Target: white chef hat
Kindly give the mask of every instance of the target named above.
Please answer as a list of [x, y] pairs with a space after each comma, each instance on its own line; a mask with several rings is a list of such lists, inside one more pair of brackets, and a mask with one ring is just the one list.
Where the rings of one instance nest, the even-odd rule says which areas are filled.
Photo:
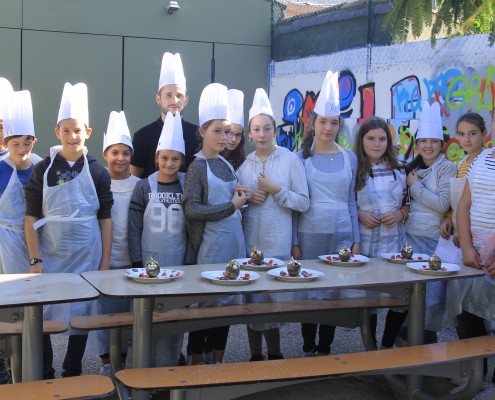
[[420, 117], [418, 129], [416, 135], [416, 140], [428, 138], [433, 139], [444, 140], [442, 120], [441, 117], [440, 106], [438, 102], [434, 102], [431, 106], [427, 100], [423, 105], [422, 111]]
[[249, 122], [255, 116], [262, 114], [267, 115], [274, 118], [274, 114], [267, 94], [264, 89], [258, 88], [255, 93], [252, 105], [249, 111]]
[[325, 77], [314, 108], [314, 112], [320, 116], [327, 117], [340, 116], [339, 81], [338, 83], [339, 73], [337, 72], [333, 73], [332, 71], [328, 71]]
[[67, 82], [66, 82], [64, 86], [63, 92], [58, 115], [57, 123], [65, 119], [75, 119], [83, 121], [88, 127], [89, 125], [88, 96], [87, 87], [85, 83], [80, 83], [73, 85]]
[[182, 121], [179, 112], [174, 116], [171, 112], [167, 112], [167, 113], [157, 147], [156, 152], [163, 150], [174, 150], [179, 152], [185, 155], [185, 143], [183, 137]]
[[25, 91], [14, 92], [7, 100], [4, 107], [4, 138], [16, 135], [26, 135], [35, 137], [31, 96], [29, 91], [25, 90]]
[[14, 92], [14, 90], [11, 84], [6, 78], [2, 77], [0, 77], [0, 119], [4, 119], [4, 107], [7, 100], [7, 99], [11, 97]]
[[228, 92], [227, 86], [217, 83], [213, 83], [206, 86], [202, 91], [199, 103], [199, 125], [201, 126], [208, 121], [217, 119], [224, 120], [229, 120], [231, 119], [229, 107]]
[[158, 88], [158, 92], [166, 85], [172, 84], [176, 84], [182, 87], [186, 90], [186, 79], [184, 73], [180, 53], [173, 54], [168, 52], [163, 53], [162, 61], [159, 82]]
[[231, 116], [231, 122], [239, 125], [244, 127], [244, 94], [242, 91], [235, 89], [229, 89], [228, 92], [229, 107]]
[[113, 111], [110, 114], [107, 129], [103, 139], [103, 152], [105, 152], [107, 148], [115, 144], [124, 144], [128, 146], [133, 150], [133, 147], [129, 129], [127, 123], [124, 111], [119, 112]]

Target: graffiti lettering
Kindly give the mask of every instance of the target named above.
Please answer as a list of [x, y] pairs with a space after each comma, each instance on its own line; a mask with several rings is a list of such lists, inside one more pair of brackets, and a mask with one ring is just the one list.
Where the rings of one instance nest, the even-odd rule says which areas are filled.
[[390, 88], [392, 104], [391, 111], [391, 118], [406, 119], [412, 119], [416, 118], [416, 113], [421, 107], [421, 93], [419, 79], [414, 76], [408, 76], [393, 84], [391, 88]]
[[466, 105], [467, 105], [470, 110], [476, 111], [485, 110], [491, 111], [493, 109], [495, 80], [493, 75], [495, 74], [495, 67], [489, 65], [484, 79], [477, 75], [472, 76], [470, 80], [466, 77], [462, 76], [458, 76], [454, 78], [448, 90], [448, 106], [453, 110], [459, 109]]

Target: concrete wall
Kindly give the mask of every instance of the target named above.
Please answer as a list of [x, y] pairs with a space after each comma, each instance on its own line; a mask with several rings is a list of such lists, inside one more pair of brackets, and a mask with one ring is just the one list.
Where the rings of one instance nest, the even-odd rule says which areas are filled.
[[[190, 101], [183, 116], [188, 120], [197, 123], [197, 108], [201, 90], [210, 82], [213, 71], [215, 80], [245, 92], [247, 112], [256, 87], [267, 87], [267, 67], [270, 57], [270, 1], [263, 0], [178, 0], [181, 9], [170, 16], [166, 11], [167, 0], [147, 0], [143, 2], [132, 0], [0, 0], [0, 75], [8, 78], [16, 89], [29, 89], [32, 95], [36, 130], [39, 141], [34, 151], [41, 155], [47, 154], [48, 148], [57, 143], [53, 131], [64, 82], [86, 82], [89, 90], [90, 122], [94, 136], [87, 142], [90, 152], [100, 156], [103, 136], [110, 111], [124, 109], [132, 132], [158, 117], [159, 111], [154, 99], [157, 88], [162, 54], [166, 51], [181, 53], [185, 71]], [[215, 66], [212, 72], [212, 58]]]
[[482, 115], [488, 128], [487, 147], [494, 147], [491, 115], [495, 101], [495, 47], [489, 47], [487, 35], [471, 35], [438, 42], [436, 48], [432, 49], [429, 41], [409, 43], [398, 45], [373, 47], [371, 61], [369, 67], [367, 49], [363, 47], [331, 54], [273, 63], [270, 70], [270, 97], [277, 119], [279, 144], [297, 151], [302, 138], [304, 127], [313, 108], [327, 70], [340, 71], [340, 83], [341, 114], [345, 119], [345, 127], [339, 136], [339, 143], [346, 148], [354, 148], [354, 139], [361, 122], [370, 116], [376, 115], [388, 120], [396, 142], [401, 147], [400, 156], [401, 160], [410, 160], [414, 153], [413, 143], [423, 103], [427, 101], [440, 103], [446, 138], [445, 153], [450, 160], [457, 161], [464, 155], [455, 137], [457, 118], [468, 111], [473, 111]]

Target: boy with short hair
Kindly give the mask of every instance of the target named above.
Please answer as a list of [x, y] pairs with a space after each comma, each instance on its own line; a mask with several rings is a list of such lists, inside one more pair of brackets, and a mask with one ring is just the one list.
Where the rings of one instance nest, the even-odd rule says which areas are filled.
[[[1, 137], [5, 146], [5, 157], [0, 160], [0, 273], [27, 273], [28, 255], [24, 233], [24, 218], [25, 212], [24, 187], [35, 163], [42, 159], [31, 152], [36, 141], [33, 120], [33, 116], [30, 93], [26, 91], [12, 93], [5, 105], [0, 105], [1, 118], [0, 122], [1, 128], [5, 127], [5, 135], [2, 129]], [[10, 377], [5, 366], [4, 359], [0, 357], [0, 384], [9, 383]]]
[[[161, 110], [160, 118], [142, 128], [135, 133], [133, 139], [133, 143], [134, 151], [131, 162], [131, 173], [136, 176], [142, 178], [146, 178], [157, 170], [155, 163], [155, 153], [167, 113], [170, 112], [174, 115], [177, 113], [181, 114], [189, 102], [189, 96], [187, 95], [186, 80], [183, 69], [181, 58], [179, 53], [173, 54], [167, 52], [163, 54], [158, 89], [155, 99]], [[182, 119], [183, 136], [185, 143], [185, 165], [182, 165], [181, 172], [186, 172], [187, 168], [192, 161], [197, 150], [198, 143], [197, 126]]]
[[[73, 85], [66, 83], [64, 89], [55, 132], [62, 145], [51, 147], [49, 156], [35, 166], [26, 188], [26, 208], [25, 229], [32, 273], [53, 272], [66, 272], [79, 273], [100, 269], [109, 269], [112, 236], [111, 213], [113, 198], [110, 189], [110, 177], [107, 171], [95, 158], [88, 154], [84, 141], [90, 137], [92, 131], [89, 127], [87, 89], [84, 83]], [[67, 352], [64, 360], [62, 377], [81, 375], [82, 370], [82, 361], [87, 339], [87, 332], [70, 330]], [[75, 303], [45, 306], [44, 318], [61, 320], [68, 324], [70, 318], [90, 314], [92, 306], [90, 302]], [[54, 370], [52, 366], [53, 356], [50, 338], [47, 334], [44, 341], [44, 379], [53, 378]]]

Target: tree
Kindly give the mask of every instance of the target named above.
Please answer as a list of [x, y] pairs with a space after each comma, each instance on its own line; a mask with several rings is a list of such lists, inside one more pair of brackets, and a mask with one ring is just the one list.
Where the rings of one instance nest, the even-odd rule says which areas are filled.
[[431, 28], [431, 42], [434, 47], [438, 35], [444, 35], [448, 37], [478, 33], [489, 33], [489, 41], [492, 46], [495, 40], [495, 0], [391, 0], [392, 7], [386, 16], [383, 24], [384, 28], [391, 26], [394, 40], [405, 43], [410, 32], [414, 38], [419, 38], [425, 29]]

